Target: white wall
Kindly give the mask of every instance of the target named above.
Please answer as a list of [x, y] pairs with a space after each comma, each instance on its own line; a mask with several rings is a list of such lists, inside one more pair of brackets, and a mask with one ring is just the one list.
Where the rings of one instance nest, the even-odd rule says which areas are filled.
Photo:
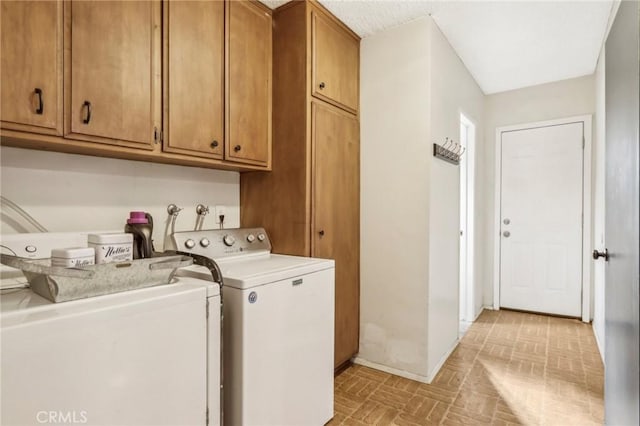
[[[593, 237], [593, 248], [604, 250], [605, 244], [605, 125], [605, 50], [603, 46], [598, 62], [595, 74], [595, 118], [594, 122], [595, 134], [593, 145], [593, 181], [592, 185], [593, 221], [592, 233]], [[592, 262], [593, 270], [592, 276], [593, 286], [593, 328], [603, 360], [605, 339], [604, 327], [605, 291], [605, 263], [601, 261]]]
[[[161, 249], [167, 216], [166, 205], [173, 203], [184, 208], [177, 219], [176, 230], [193, 229], [196, 216], [195, 207], [198, 203], [229, 206], [225, 220], [227, 227], [239, 227], [239, 173], [232, 172], [67, 154], [6, 147], [0, 147], [1, 194], [20, 206], [50, 231], [101, 230], [119, 230], [124, 228], [130, 210], [142, 210], [151, 213], [154, 219], [154, 241], [157, 250]], [[3, 212], [1, 234], [20, 231], [12, 226]], [[217, 228], [213, 215], [208, 215], [203, 227]]]
[[360, 353], [355, 361], [428, 382], [458, 339], [459, 207], [459, 168], [432, 157], [432, 142], [444, 142], [446, 136], [458, 141], [461, 111], [478, 123], [482, 122], [483, 94], [431, 18], [425, 17], [363, 39], [361, 45], [361, 329]]
[[496, 128], [503, 126], [549, 120], [574, 116], [591, 114], [595, 113], [595, 82], [594, 75], [581, 77], [485, 96], [485, 140], [486, 140], [483, 164], [485, 185], [483, 191], [483, 197], [486, 203], [484, 210], [485, 222], [484, 246], [483, 250], [485, 254], [484, 267], [484, 278], [485, 286], [484, 301], [485, 305], [493, 306], [493, 282], [494, 246], [496, 234], [494, 226], [495, 162], [495, 137]]
[[[428, 370], [430, 377], [437, 371], [458, 339], [459, 317], [459, 302], [460, 186], [460, 168], [429, 155], [431, 165], [429, 181], [430, 189], [429, 214], [429, 250], [428, 351]], [[484, 95], [479, 87], [436, 24], [431, 20], [430, 31], [430, 136], [427, 144], [430, 149], [433, 142], [444, 143], [446, 136], [460, 142], [460, 113], [462, 112], [476, 124], [475, 157], [483, 152], [483, 119]], [[475, 314], [481, 310], [481, 295], [483, 286], [478, 273], [479, 262], [475, 262], [474, 275], [476, 301]], [[471, 219], [477, 222], [482, 209], [476, 204], [476, 215]], [[481, 240], [481, 236], [476, 235], [476, 241]]]
[[362, 40], [361, 45], [361, 281], [361, 322], [359, 359], [424, 377], [427, 375], [427, 297], [429, 241], [428, 217], [429, 211], [429, 163], [431, 146], [428, 142], [428, 54], [429, 18], [424, 18], [382, 32]]

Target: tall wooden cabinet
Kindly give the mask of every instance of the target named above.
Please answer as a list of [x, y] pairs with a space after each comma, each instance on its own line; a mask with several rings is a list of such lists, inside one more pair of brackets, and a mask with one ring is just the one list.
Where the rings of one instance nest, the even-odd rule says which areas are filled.
[[264, 226], [271, 237], [274, 252], [288, 254], [336, 259], [335, 305], [335, 366], [340, 367], [358, 352], [359, 334], [359, 121], [358, 111], [359, 38], [316, 2], [302, 1], [287, 4], [274, 11], [273, 54], [273, 156], [271, 173], [242, 173], [241, 178], [241, 226]]
[[63, 88], [62, 75], [63, 53], [63, 9], [61, 1], [40, 2], [16, 1], [1, 1], [0, 24], [1, 37], [0, 55], [1, 61], [0, 74], [1, 78], [0, 105], [2, 128], [44, 134], [61, 135], [63, 130]]
[[311, 211], [311, 255], [315, 257], [336, 259], [335, 276], [336, 284], [335, 291], [335, 358], [337, 367], [353, 356], [358, 351], [359, 327], [359, 159], [359, 122], [356, 116], [317, 101], [312, 101], [312, 127], [311, 142], [312, 146]]

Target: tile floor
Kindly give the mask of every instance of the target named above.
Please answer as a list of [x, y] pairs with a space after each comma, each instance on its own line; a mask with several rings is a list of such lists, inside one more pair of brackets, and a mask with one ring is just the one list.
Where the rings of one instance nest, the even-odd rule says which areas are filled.
[[428, 385], [357, 365], [346, 370], [335, 379], [335, 416], [329, 425], [496, 425], [542, 425], [581, 426], [603, 424], [603, 367], [591, 326], [575, 320], [508, 311], [484, 311], [479, 318], [469, 329], [432, 383]]

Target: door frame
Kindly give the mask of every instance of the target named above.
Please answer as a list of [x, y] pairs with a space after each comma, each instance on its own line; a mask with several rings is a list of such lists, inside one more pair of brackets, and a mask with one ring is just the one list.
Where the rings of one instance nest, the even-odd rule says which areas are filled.
[[500, 291], [501, 241], [500, 235], [501, 223], [501, 192], [502, 150], [501, 137], [503, 132], [523, 130], [576, 123], [582, 123], [584, 140], [583, 159], [583, 177], [582, 181], [583, 193], [582, 253], [582, 313], [581, 318], [583, 322], [589, 322], [591, 318], [591, 274], [592, 264], [591, 260], [592, 234], [591, 230], [592, 218], [592, 208], [591, 204], [592, 194], [592, 114], [558, 119], [498, 127], [496, 129], [495, 145], [494, 192], [494, 237], [493, 294], [493, 309], [497, 311], [500, 307]]
[[[475, 273], [477, 260], [477, 256], [475, 249], [477, 226], [477, 222], [474, 215], [476, 203], [476, 194], [475, 190], [476, 182], [476, 146], [477, 142], [478, 126], [475, 120], [471, 119], [469, 114], [464, 111], [459, 110], [460, 124], [467, 127], [468, 134], [464, 145], [465, 149], [464, 155], [460, 161], [462, 169], [462, 163], [464, 162], [466, 174], [466, 200], [465, 204], [466, 214], [466, 222], [463, 236], [465, 240], [465, 276], [459, 278], [459, 282], [464, 279], [464, 292], [461, 291], [459, 303], [464, 297], [464, 309], [460, 320], [471, 323], [474, 322], [479, 314], [475, 312], [475, 302], [477, 290], [476, 285], [476, 277]], [[459, 142], [462, 144], [462, 137]], [[460, 211], [462, 214], [462, 205]]]

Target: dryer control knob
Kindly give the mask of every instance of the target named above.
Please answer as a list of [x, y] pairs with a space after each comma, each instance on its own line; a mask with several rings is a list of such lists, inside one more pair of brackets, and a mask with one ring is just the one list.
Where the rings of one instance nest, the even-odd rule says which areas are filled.
[[265, 240], [266, 238], [266, 237], [264, 233], [260, 233], [257, 235], [257, 239], [261, 242]]
[[207, 247], [210, 245], [210, 241], [206, 238], [202, 238], [200, 241], [200, 244], [201, 246], [206, 248]]
[[193, 239], [189, 239], [185, 241], [185, 247], [189, 249], [191, 249], [195, 247], [195, 241]]
[[230, 247], [235, 243], [235, 238], [231, 235], [225, 235], [223, 239], [224, 244]]
[[249, 243], [253, 243], [254, 242], [256, 238], [253, 234], [249, 234], [246, 239]]

